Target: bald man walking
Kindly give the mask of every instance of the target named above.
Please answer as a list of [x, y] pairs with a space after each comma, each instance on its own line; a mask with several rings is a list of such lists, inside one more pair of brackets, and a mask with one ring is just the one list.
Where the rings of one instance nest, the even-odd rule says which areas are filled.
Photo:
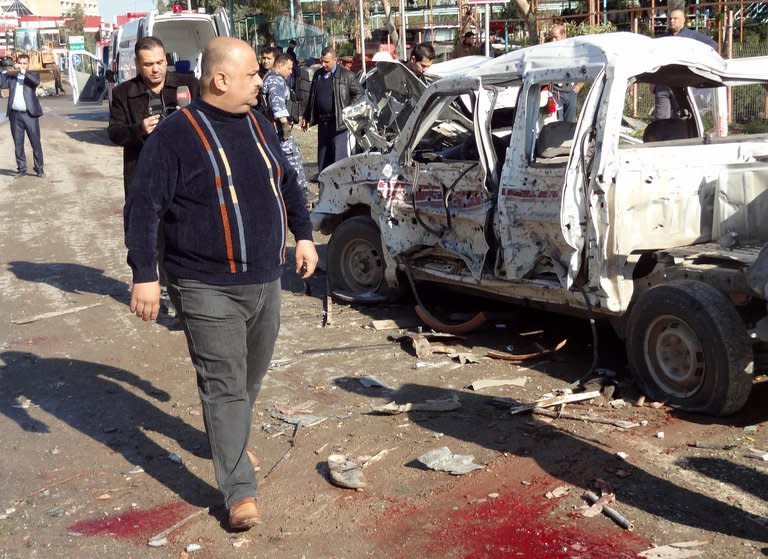
[[255, 53], [247, 43], [233, 38], [216, 38], [209, 43], [202, 57], [201, 98], [166, 118], [144, 144], [128, 193], [124, 214], [128, 262], [134, 275], [130, 311], [145, 320], [154, 320], [158, 316], [160, 293], [157, 272], [156, 237], [161, 226], [166, 240], [164, 261], [169, 279], [169, 294], [183, 323], [195, 372], [217, 482], [229, 511], [229, 526], [236, 530], [249, 529], [262, 520], [255, 498], [257, 485], [249, 442], [253, 406], [272, 356], [280, 321], [280, 278], [285, 259], [287, 229], [296, 238], [295, 269], [303, 279], [313, 274], [317, 261], [309, 217], [295, 171], [284, 156], [274, 128], [255, 108], [262, 83]]

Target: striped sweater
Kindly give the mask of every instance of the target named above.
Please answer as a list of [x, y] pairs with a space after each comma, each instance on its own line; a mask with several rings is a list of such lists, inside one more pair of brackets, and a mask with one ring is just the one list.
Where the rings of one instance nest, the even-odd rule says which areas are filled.
[[254, 111], [244, 114], [229, 113], [196, 99], [187, 107], [164, 119], [145, 142], [128, 193], [124, 210], [125, 240], [134, 283], [157, 280], [157, 229], [161, 226], [165, 241], [165, 265], [169, 275], [219, 285], [237, 285], [269, 282], [279, 278], [285, 259], [286, 237], [289, 229], [297, 240], [312, 240], [312, 228], [295, 172], [284, 156], [274, 129], [263, 116]]

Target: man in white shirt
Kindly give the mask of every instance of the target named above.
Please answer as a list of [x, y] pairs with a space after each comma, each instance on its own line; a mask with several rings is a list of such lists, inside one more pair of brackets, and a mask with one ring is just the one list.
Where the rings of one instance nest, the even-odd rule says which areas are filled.
[[27, 72], [29, 61], [28, 55], [20, 54], [13, 68], [14, 71], [0, 73], [0, 89], [9, 88], [9, 95], [7, 111], [12, 137], [14, 142], [17, 167], [17, 173], [13, 176], [17, 179], [26, 175], [27, 169], [24, 145], [24, 135], [28, 137], [33, 150], [34, 166], [35, 173], [41, 178], [46, 176], [44, 171], [39, 118], [43, 113], [42, 108], [36, 94], [36, 90], [40, 80], [38, 74], [34, 72]]

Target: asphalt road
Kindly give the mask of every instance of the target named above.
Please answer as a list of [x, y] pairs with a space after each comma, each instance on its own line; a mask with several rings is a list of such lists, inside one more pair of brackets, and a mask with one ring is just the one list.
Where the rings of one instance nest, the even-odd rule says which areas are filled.
[[[600, 366], [618, 374], [598, 399], [566, 406], [561, 417], [509, 413], [511, 401], [530, 402], [571, 384], [589, 368], [592, 342], [586, 322], [493, 305], [500, 318], [465, 338], [431, 340], [431, 355], [417, 356], [410, 342], [395, 340], [405, 329], [419, 326], [410, 305], [367, 306], [332, 303], [330, 325], [324, 327], [325, 281], [322, 271], [305, 286], [288, 268], [283, 277], [281, 336], [254, 415], [251, 443], [261, 460], [259, 499], [266, 522], [244, 534], [229, 533], [215, 485], [193, 373], [179, 326], [165, 315], [156, 323], [144, 323], [128, 314], [129, 275], [122, 239], [122, 152], [107, 141], [107, 106], [75, 108], [67, 97], [41, 99], [46, 112], [41, 121], [48, 177], [13, 179], [13, 148], [7, 124], [0, 124], [0, 361], [0, 558], [55, 557], [185, 557], [190, 545], [200, 546], [194, 557], [356, 558], [360, 557], [459, 558], [629, 558], [652, 546], [695, 541], [704, 558], [764, 558], [768, 553], [768, 462], [747, 456], [752, 448], [768, 451], [768, 382], [762, 377], [744, 411], [727, 419], [682, 414], [664, 406], [637, 405], [639, 396], [627, 375], [621, 345], [607, 330], [600, 332]], [[363, 464], [367, 486], [359, 492], [330, 484], [328, 457], [340, 453]], [[443, 446], [455, 454], [472, 455], [479, 469], [459, 476], [426, 468], [418, 458]], [[602, 514], [588, 518], [581, 513], [586, 489], [614, 494], [613, 508], [635, 525], [630, 533]], [[460, 407], [445, 411], [403, 410], [394, 416], [376, 410], [387, 402], [424, 404], [427, 400], [458, 401]], [[565, 338], [565, 348], [518, 363], [487, 358], [490, 349], [523, 354], [554, 347]], [[454, 308], [462, 303], [470, 310], [482, 304], [444, 293], [429, 292], [430, 303]], [[313, 134], [299, 135], [312, 174]], [[148, 539], [168, 529], [166, 544], [158, 548], [148, 546]], [[474, 390], [469, 385], [484, 379], [498, 384]], [[593, 421], [631, 421], [629, 428]], [[397, 319], [399, 327], [376, 321]], [[316, 238], [321, 254], [327, 239]]]

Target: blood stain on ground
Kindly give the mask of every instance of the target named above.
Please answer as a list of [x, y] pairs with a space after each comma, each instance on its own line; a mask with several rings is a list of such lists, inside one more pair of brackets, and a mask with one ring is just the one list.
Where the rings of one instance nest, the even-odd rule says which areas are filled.
[[137, 539], [148, 538], [173, 525], [194, 510], [189, 504], [176, 502], [145, 510], [137, 509], [126, 512], [108, 516], [80, 521], [70, 526], [68, 531], [90, 536], [99, 535], [107, 535], [120, 539]]
[[518, 496], [509, 495], [484, 502], [468, 505], [452, 512], [444, 525], [450, 528], [442, 528], [431, 535], [428, 551], [433, 554], [448, 546], [464, 550], [462, 556], [466, 559], [480, 559], [500, 557], [523, 557], [527, 559], [592, 558], [635, 558], [637, 553], [648, 546], [644, 540], [612, 526], [604, 530], [595, 527], [595, 520], [602, 523], [602, 519], [583, 519], [584, 523], [589, 523], [591, 532], [574, 525], [555, 526], [556, 518], [546, 518], [553, 505], [547, 504], [534, 505], [524, 502]]

